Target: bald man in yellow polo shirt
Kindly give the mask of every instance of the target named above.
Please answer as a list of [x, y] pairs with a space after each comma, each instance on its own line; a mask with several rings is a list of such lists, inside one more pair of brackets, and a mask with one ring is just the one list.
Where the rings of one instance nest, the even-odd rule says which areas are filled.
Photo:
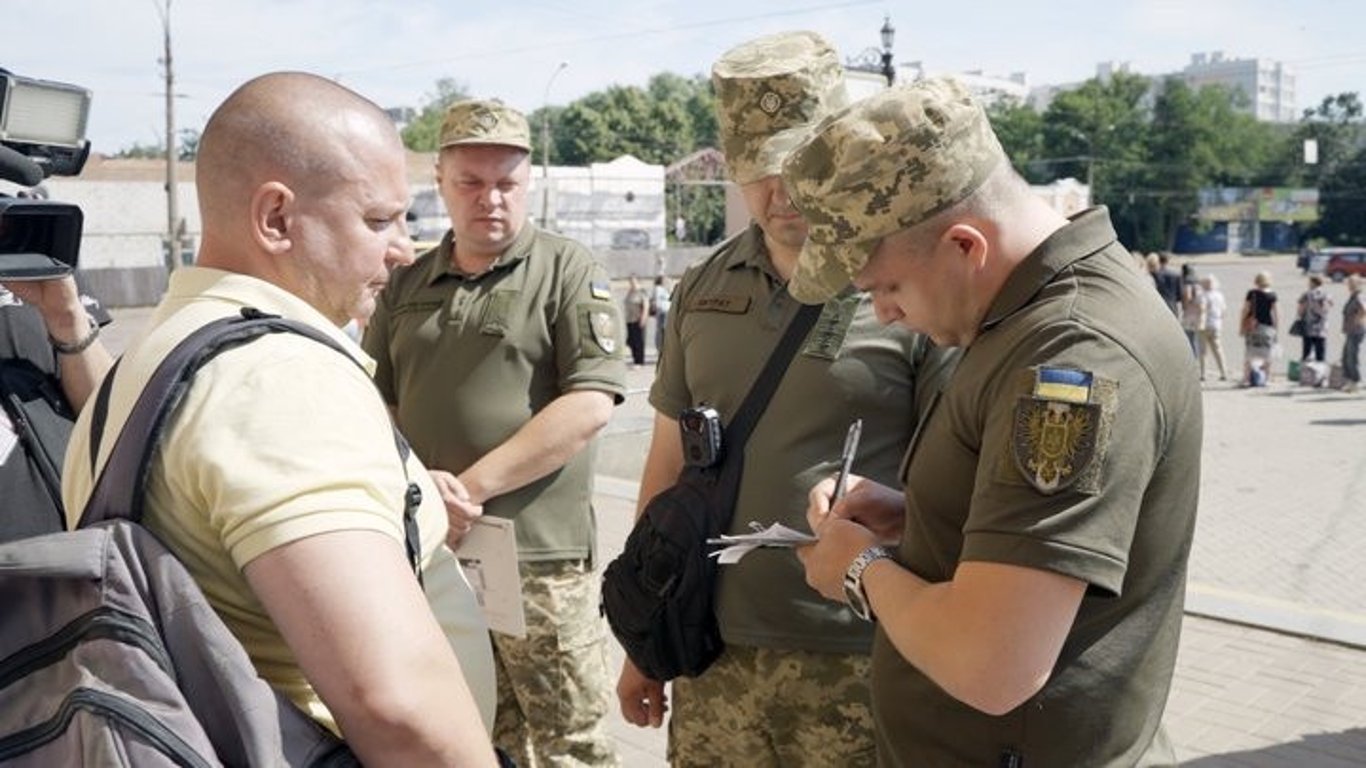
[[[409, 200], [403, 149], [393, 125], [376, 105], [326, 79], [300, 73], [277, 73], [250, 80], [214, 112], [203, 133], [196, 177], [204, 229], [196, 266], [177, 270], [143, 337], [124, 354], [112, 388], [106, 434], [116, 434], [153, 371], [174, 346], [200, 326], [250, 307], [312, 325], [334, 338], [352, 359], [296, 334], [274, 334], [218, 355], [196, 374], [151, 464], [143, 523], [182, 561], [265, 679], [346, 740], [363, 763], [371, 765], [497, 765], [487, 730], [493, 707], [492, 660], [485, 627], [468, 584], [446, 544], [447, 523], [439, 492], [416, 457], [400, 462], [385, 404], [359, 364], [373, 371], [373, 363], [340, 329], [350, 318], [368, 316], [391, 267], [412, 258], [403, 217]], [[89, 408], [72, 432], [62, 493], [74, 525], [91, 491]], [[404, 493], [411, 479], [424, 491], [417, 515], [425, 590], [414, 577], [404, 549]], [[114, 441], [105, 439], [98, 463], [102, 466]]]

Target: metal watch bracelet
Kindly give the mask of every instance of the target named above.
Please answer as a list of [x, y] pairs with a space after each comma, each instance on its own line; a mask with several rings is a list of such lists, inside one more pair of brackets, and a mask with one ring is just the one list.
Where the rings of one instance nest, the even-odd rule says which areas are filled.
[[95, 320], [87, 315], [87, 320], [89, 324], [89, 330], [85, 336], [75, 342], [69, 343], [60, 341], [48, 333], [48, 342], [58, 354], [69, 355], [80, 354], [90, 347], [100, 335], [101, 328]]

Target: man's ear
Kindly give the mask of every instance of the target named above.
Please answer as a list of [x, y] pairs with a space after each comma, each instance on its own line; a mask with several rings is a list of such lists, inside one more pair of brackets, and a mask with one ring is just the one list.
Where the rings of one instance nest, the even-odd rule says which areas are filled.
[[250, 207], [251, 234], [261, 248], [270, 253], [277, 255], [285, 253], [292, 247], [291, 228], [295, 221], [294, 203], [296, 195], [285, 185], [277, 181], [270, 181], [260, 185], [252, 195]]
[[987, 238], [980, 228], [969, 222], [958, 222], [947, 228], [941, 238], [941, 242], [948, 244], [952, 248], [952, 252], [967, 259], [975, 270], [981, 270], [984, 266], [989, 247]]

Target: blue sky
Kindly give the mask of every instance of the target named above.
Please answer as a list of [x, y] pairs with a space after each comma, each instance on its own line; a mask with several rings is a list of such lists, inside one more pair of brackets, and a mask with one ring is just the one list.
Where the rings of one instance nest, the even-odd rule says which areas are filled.
[[[1194, 52], [1223, 51], [1229, 57], [1264, 57], [1283, 61], [1298, 72], [1300, 109], [1345, 89], [1366, 93], [1366, 1], [1350, 0], [990, 0], [941, 3], [850, 0], [635, 0], [629, 3], [600, 0], [510, 0], [488, 3], [416, 0], [172, 0], [171, 13], [180, 126], [199, 127], [232, 88], [254, 75], [276, 69], [302, 69], [337, 78], [385, 106], [421, 105], [439, 77], [454, 77], [479, 96], [497, 96], [528, 112], [548, 100], [560, 104], [611, 84], [642, 84], [656, 72], [703, 73], [723, 50], [748, 38], [785, 29], [806, 28], [822, 32], [847, 56], [876, 44], [885, 13], [897, 29], [895, 50], [897, 61], [921, 61], [929, 72], [981, 70], [993, 75], [1026, 72], [1032, 85], [1082, 80], [1093, 75], [1098, 61], [1127, 61], [1136, 72], [1155, 73], [1180, 69]], [[164, 130], [160, 67], [162, 28], [158, 9], [166, 0], [0, 0], [6, 40], [0, 51], [0, 66], [24, 75], [78, 83], [95, 92], [89, 134], [96, 151], [113, 152], [134, 142], [155, 143]], [[550, 81], [561, 61], [569, 65]]]

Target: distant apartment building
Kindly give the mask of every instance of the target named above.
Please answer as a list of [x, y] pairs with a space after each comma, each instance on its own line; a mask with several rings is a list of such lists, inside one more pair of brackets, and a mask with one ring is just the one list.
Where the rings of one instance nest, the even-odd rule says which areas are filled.
[[[1247, 59], [1226, 57], [1222, 51], [1195, 53], [1186, 67], [1178, 71], [1154, 75], [1144, 75], [1150, 82], [1148, 101], [1150, 106], [1160, 83], [1173, 78], [1182, 80], [1193, 89], [1216, 85], [1242, 93], [1245, 99], [1239, 108], [1264, 122], [1292, 122], [1299, 118], [1296, 102], [1296, 79], [1291, 69], [1281, 62], [1260, 58]], [[1041, 86], [1029, 90], [1028, 103], [1041, 113], [1051, 102], [1060, 93], [1080, 88], [1084, 83], [1080, 82]], [[1107, 61], [1097, 64], [1095, 77], [1104, 82], [1120, 72], [1134, 74], [1128, 62]]]
[[[988, 105], [1003, 103], [1020, 104], [1027, 100], [1031, 92], [1025, 72], [1014, 72], [1007, 76], [990, 75], [981, 70], [971, 70], [956, 72], [929, 72], [921, 61], [895, 63], [895, 83], [908, 83], [931, 76], [946, 75], [951, 76], [963, 83], [979, 100]], [[873, 95], [887, 86], [885, 75], [881, 72], [855, 62], [846, 63], [845, 80], [850, 100], [856, 100]]]
[[1210, 85], [1221, 85], [1232, 90], [1241, 91], [1247, 98], [1244, 109], [1254, 115], [1257, 120], [1268, 122], [1293, 122], [1299, 117], [1296, 105], [1296, 78], [1286, 65], [1281, 62], [1258, 58], [1247, 59], [1227, 58], [1220, 50], [1210, 53], [1197, 53], [1192, 55], [1190, 64], [1177, 74], [1194, 89]]

